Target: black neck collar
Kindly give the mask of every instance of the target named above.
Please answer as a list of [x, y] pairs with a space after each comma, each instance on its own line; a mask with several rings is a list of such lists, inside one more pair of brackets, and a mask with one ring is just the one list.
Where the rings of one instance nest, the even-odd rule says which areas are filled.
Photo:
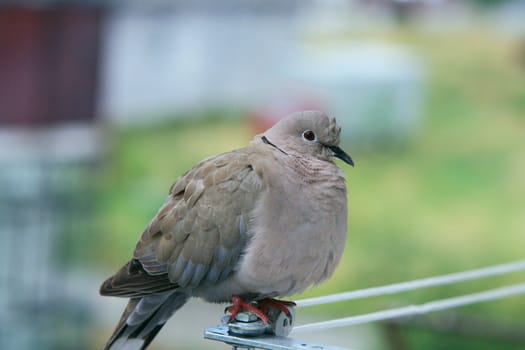
[[262, 136], [261, 139], [264, 143], [269, 145], [275, 148], [284, 154], [288, 155], [287, 154], [287, 153], [278, 147], [267, 139], [266, 136]]

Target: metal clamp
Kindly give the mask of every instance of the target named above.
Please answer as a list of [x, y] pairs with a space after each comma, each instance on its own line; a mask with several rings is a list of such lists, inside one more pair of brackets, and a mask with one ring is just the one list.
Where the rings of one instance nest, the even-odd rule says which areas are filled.
[[243, 337], [230, 334], [229, 330], [227, 326], [208, 327], [204, 333], [204, 338], [223, 342], [231, 346], [233, 350], [252, 350], [256, 349], [275, 350], [350, 350], [350, 349], [321, 344], [309, 341], [280, 336], [265, 334], [258, 336]]
[[230, 334], [240, 336], [258, 336], [263, 334], [267, 334], [281, 336], [285, 336], [289, 335], [294, 326], [295, 312], [293, 307], [286, 307], [288, 311], [288, 315], [281, 310], [273, 307], [268, 307], [267, 315], [269, 319], [269, 323], [266, 323], [261, 320], [252, 312], [240, 312], [233, 321], [229, 320], [229, 315], [224, 316], [221, 320], [222, 325], [227, 326]]
[[221, 320], [222, 326], [212, 327], [206, 329], [204, 333], [204, 338], [223, 342], [232, 346], [232, 350], [252, 350], [256, 349], [277, 350], [348, 350], [348, 349], [310, 342], [287, 337], [292, 330], [295, 322], [295, 310], [291, 307], [287, 307], [289, 315], [278, 309], [271, 307], [267, 313], [270, 321], [267, 325], [254, 314], [250, 312], [242, 312], [237, 315], [233, 321], [229, 321], [229, 315], [224, 316]]

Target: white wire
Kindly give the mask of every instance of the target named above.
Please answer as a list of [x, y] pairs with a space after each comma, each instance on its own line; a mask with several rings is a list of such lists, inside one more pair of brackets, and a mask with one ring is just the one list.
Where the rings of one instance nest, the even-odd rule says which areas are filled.
[[384, 295], [388, 295], [408, 291], [450, 284], [476, 279], [516, 272], [525, 270], [525, 260], [503, 264], [472, 270], [427, 278], [394, 284], [335, 294], [320, 297], [298, 300], [296, 303], [298, 307], [310, 306], [338, 302], [348, 300], [358, 299]]
[[292, 332], [301, 332], [331, 328], [348, 326], [361, 324], [415, 315], [419, 315], [442, 310], [477, 303], [500, 299], [521, 294], [525, 294], [525, 283], [522, 283], [476, 293], [433, 301], [418, 305], [413, 305], [360, 315], [344, 318], [302, 325], [294, 328]]

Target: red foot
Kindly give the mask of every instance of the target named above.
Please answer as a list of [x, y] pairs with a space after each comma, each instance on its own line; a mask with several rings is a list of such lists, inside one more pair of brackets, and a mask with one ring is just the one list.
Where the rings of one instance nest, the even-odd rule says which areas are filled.
[[296, 303], [292, 301], [280, 300], [270, 298], [266, 298], [259, 301], [258, 300], [258, 305], [264, 310], [268, 310], [268, 307], [272, 307], [277, 309], [283, 312], [286, 316], [290, 317], [291, 315], [289, 309], [288, 311], [288, 307], [292, 307], [296, 306]]
[[256, 305], [250, 303], [243, 300], [238, 296], [232, 296], [232, 303], [234, 304], [226, 308], [226, 311], [230, 312], [230, 321], [234, 320], [238, 313], [244, 311], [252, 312], [261, 319], [264, 323], [268, 324], [269, 320], [268, 313], [270, 308], [274, 308], [279, 310], [285, 313], [289, 317], [291, 316], [290, 312], [287, 307], [292, 307], [297, 305], [294, 302], [267, 298], [257, 301]]
[[234, 320], [238, 313], [242, 311], [246, 311], [251, 312], [258, 316], [264, 323], [269, 324], [269, 318], [263, 311], [252, 304], [244, 301], [238, 296], [233, 296], [232, 301], [233, 305], [229, 306], [226, 310], [230, 313], [230, 321]]

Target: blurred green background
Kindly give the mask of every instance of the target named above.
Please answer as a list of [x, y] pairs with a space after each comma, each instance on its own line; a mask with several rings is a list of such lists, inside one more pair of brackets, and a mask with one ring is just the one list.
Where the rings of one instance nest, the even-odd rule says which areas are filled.
[[[285, 103], [280, 96], [273, 106], [271, 97], [254, 106], [210, 103], [198, 107], [141, 113], [139, 123], [108, 119], [96, 122], [103, 136], [101, 156], [87, 176], [92, 205], [88, 220], [90, 229], [66, 240], [64, 258], [68, 272], [78, 280], [88, 281], [92, 304], [100, 303], [95, 286], [129, 259], [139, 235], [161, 205], [171, 184], [182, 174], [203, 158], [246, 145], [257, 130], [294, 108], [320, 106], [330, 111], [348, 129], [342, 140], [343, 148], [355, 159], [355, 169], [340, 164], [346, 174], [349, 200], [349, 229], [347, 245], [342, 262], [332, 279], [295, 299], [364, 288], [475, 268], [523, 259], [525, 242], [525, 30], [514, 32], [493, 11], [509, 2], [490, 2], [490, 8], [472, 6], [456, 12], [457, 2], [443, 2], [450, 7], [434, 12], [423, 7], [391, 8], [386, 1], [373, 6], [389, 8], [388, 16], [362, 5], [375, 16], [372, 24], [362, 25], [368, 20], [351, 16], [334, 28], [310, 28], [301, 33], [300, 40], [315, 52], [322, 52], [327, 48], [366, 45], [401, 48], [417, 59], [417, 94], [412, 97], [419, 106], [410, 127], [400, 127], [396, 120], [365, 118], [366, 124], [352, 124], [352, 106], [345, 106], [340, 97]], [[522, 349], [525, 343], [525, 297], [519, 296], [406, 320], [340, 330], [336, 338], [311, 338], [355, 349]], [[299, 320], [319, 321], [470, 293], [524, 281], [523, 272], [505, 276], [400, 294], [297, 310]], [[87, 348], [100, 347], [110, 333], [121, 309], [121, 305], [110, 308], [92, 306]], [[157, 349], [181, 348], [171, 338], [181, 327], [191, 325], [190, 316], [177, 314], [150, 348]], [[374, 110], [388, 114], [394, 108], [388, 98], [373, 102]], [[203, 324], [215, 325], [221, 315], [209, 312]], [[190, 338], [183, 348], [212, 347], [209, 343], [193, 343]], [[525, 11], [524, 3], [517, 1], [519, 11]], [[114, 303], [116, 299], [104, 299], [105, 306]], [[457, 15], [448, 23], [443, 17]], [[219, 349], [227, 346], [214, 344]]]

